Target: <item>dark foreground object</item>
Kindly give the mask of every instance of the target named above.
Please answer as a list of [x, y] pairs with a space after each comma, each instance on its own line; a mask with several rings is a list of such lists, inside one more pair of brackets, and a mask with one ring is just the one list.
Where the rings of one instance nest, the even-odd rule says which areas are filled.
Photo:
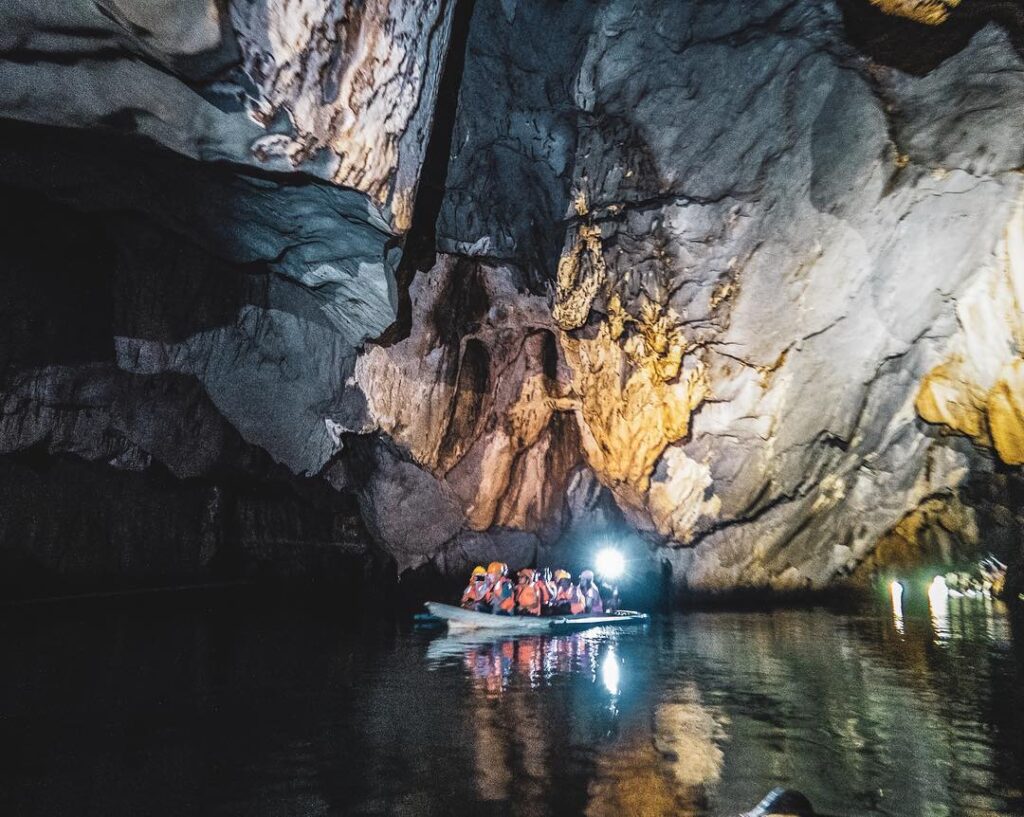
[[785, 815], [792, 817], [815, 817], [816, 813], [807, 797], [797, 791], [780, 787], [774, 789], [763, 798], [760, 803], [741, 817], [781, 817]]

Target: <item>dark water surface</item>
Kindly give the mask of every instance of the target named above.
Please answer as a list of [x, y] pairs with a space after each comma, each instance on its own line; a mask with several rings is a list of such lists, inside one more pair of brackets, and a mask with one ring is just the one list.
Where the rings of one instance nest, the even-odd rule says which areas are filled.
[[998, 603], [961, 599], [936, 616], [925, 609], [896, 621], [886, 608], [853, 615], [814, 610], [755, 613], [690, 613], [656, 619], [646, 632], [599, 630], [566, 636], [477, 641], [413, 632], [392, 623], [342, 623], [342, 616], [248, 605], [105, 611], [7, 611], [0, 632], [4, 661], [0, 684], [0, 815], [501, 815], [727, 815], [748, 808], [775, 784], [801, 788], [820, 810], [841, 815], [1024, 815], [1024, 663], [1020, 627]]

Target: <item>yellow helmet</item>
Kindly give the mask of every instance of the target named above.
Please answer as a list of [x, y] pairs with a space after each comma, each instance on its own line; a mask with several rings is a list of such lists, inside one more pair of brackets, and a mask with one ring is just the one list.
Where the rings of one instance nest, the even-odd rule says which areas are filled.
[[480, 575], [478, 576], [482, 576], [486, 574], [486, 571], [484, 567], [480, 565], [473, 568], [471, 575], [474, 577]]
[[567, 571], [563, 569], [557, 569], [553, 575], [554, 580], [557, 581], [564, 579], [571, 579], [571, 574]]

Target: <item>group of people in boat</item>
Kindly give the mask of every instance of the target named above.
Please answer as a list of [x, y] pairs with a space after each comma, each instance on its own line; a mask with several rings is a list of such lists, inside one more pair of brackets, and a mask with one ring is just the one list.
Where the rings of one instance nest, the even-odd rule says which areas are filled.
[[571, 574], [563, 569], [537, 569], [526, 567], [517, 571], [515, 583], [509, 575], [508, 564], [493, 561], [485, 568], [480, 564], [473, 569], [469, 583], [462, 594], [461, 605], [464, 609], [501, 615], [526, 615], [530, 616], [596, 614], [616, 611], [618, 604], [618, 594], [616, 589], [606, 586], [604, 598], [592, 570], [582, 570], [577, 583], [573, 582]]

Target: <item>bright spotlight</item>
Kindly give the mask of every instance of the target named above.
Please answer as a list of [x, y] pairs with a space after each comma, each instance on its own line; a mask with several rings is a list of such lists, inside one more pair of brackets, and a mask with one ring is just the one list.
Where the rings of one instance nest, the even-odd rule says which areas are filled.
[[621, 553], [613, 548], [604, 548], [597, 554], [595, 563], [598, 574], [603, 577], [614, 580], [620, 577], [623, 573], [625, 569], [625, 561]]

